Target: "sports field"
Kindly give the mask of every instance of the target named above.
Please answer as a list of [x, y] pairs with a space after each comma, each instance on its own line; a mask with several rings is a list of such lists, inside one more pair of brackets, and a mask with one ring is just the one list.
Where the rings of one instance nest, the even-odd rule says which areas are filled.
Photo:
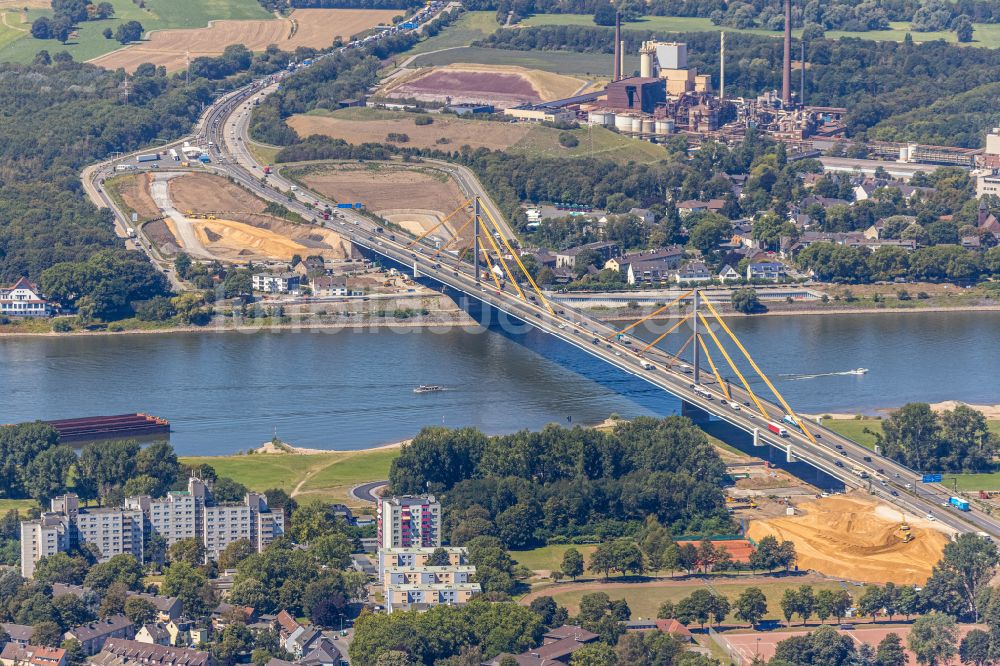
[[511, 556], [516, 562], [537, 572], [543, 572], [556, 570], [560, 568], [565, 553], [569, 548], [574, 548], [584, 556], [585, 567], [589, 560], [590, 556], [596, 549], [596, 545], [580, 545], [559, 544], [555, 545], [549, 545], [526, 551], [511, 551]]
[[[64, 45], [55, 40], [36, 40], [27, 34], [5, 45], [0, 31], [0, 61], [30, 62], [38, 51], [44, 49], [52, 53], [64, 50], [70, 53], [78, 61], [89, 60], [121, 48], [121, 44], [112, 39], [106, 39], [102, 34], [105, 28], [116, 29], [121, 23], [131, 20], [138, 20], [146, 31], [173, 28], [203, 28], [212, 20], [243, 20], [272, 18], [256, 0], [144, 0], [142, 9], [130, 0], [109, 0], [115, 9], [115, 17], [107, 20], [83, 22], [78, 26], [78, 36]], [[29, 5], [29, 20], [42, 16], [50, 16], [52, 12], [47, 6], [39, 7], [37, 3], [25, 3], [18, 2], [17, 6]]]

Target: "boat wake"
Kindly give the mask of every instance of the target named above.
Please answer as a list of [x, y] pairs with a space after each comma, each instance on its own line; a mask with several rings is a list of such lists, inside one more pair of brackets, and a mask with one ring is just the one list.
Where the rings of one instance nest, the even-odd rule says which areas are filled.
[[780, 375], [782, 378], [794, 381], [819, 378], [823, 377], [840, 376], [863, 375], [868, 372], [868, 368], [856, 368], [856, 369], [845, 371], [810, 374], [790, 374]]

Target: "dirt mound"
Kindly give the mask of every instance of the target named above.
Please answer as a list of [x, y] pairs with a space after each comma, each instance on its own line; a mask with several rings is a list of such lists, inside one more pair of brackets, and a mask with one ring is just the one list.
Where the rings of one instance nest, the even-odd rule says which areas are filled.
[[398, 79], [383, 92], [389, 97], [404, 99], [412, 98], [428, 101], [448, 101], [452, 103], [475, 102], [489, 102], [500, 108], [505, 108], [524, 103], [534, 103], [568, 97], [585, 86], [586, 82], [578, 78], [514, 66], [458, 64], [429, 68]]
[[829, 575], [854, 580], [877, 583], [889, 582], [923, 584], [930, 575], [932, 567], [938, 562], [949, 539], [947, 534], [909, 519], [913, 541], [903, 543], [900, 519], [890, 520], [886, 514], [890, 511], [866, 497], [840, 496], [821, 499], [801, 505], [804, 515], [752, 521], [746, 533], [756, 541], [770, 534], [781, 540], [789, 540], [795, 543], [799, 568], [810, 569]]
[[221, 55], [227, 45], [242, 44], [252, 51], [263, 51], [269, 44], [275, 44], [284, 51], [294, 51], [297, 47], [326, 48], [338, 37], [345, 39], [379, 24], [389, 23], [398, 10], [306, 9], [297, 9], [288, 18], [259, 20], [220, 20], [211, 22], [207, 28], [159, 30], [151, 33], [148, 39], [94, 59], [89, 62], [108, 69], [122, 68], [132, 72], [142, 63], [149, 62], [158, 66], [163, 65], [170, 71], [182, 70], [186, 65], [187, 52], [192, 57]]
[[126, 206], [137, 213], [140, 220], [150, 220], [159, 218], [162, 214], [149, 193], [149, 184], [152, 178], [152, 173], [118, 176], [113, 179], [114, 187]]

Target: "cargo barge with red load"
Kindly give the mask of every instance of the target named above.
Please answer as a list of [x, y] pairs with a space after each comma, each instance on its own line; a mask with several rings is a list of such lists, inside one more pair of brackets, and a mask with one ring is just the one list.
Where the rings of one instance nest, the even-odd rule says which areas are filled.
[[99, 440], [154, 437], [158, 435], [170, 435], [170, 423], [165, 419], [142, 413], [127, 414], [44, 421], [58, 431], [60, 443], [75, 443]]

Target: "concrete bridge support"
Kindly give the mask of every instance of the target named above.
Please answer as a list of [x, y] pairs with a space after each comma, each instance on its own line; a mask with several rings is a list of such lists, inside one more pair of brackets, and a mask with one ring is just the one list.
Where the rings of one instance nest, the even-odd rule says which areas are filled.
[[690, 419], [697, 424], [710, 422], [710, 414], [704, 410], [691, 403], [682, 400], [681, 405], [681, 415]]
[[793, 449], [791, 443], [786, 445], [786, 463], [792, 463], [796, 461], [796, 460], [793, 454]]

